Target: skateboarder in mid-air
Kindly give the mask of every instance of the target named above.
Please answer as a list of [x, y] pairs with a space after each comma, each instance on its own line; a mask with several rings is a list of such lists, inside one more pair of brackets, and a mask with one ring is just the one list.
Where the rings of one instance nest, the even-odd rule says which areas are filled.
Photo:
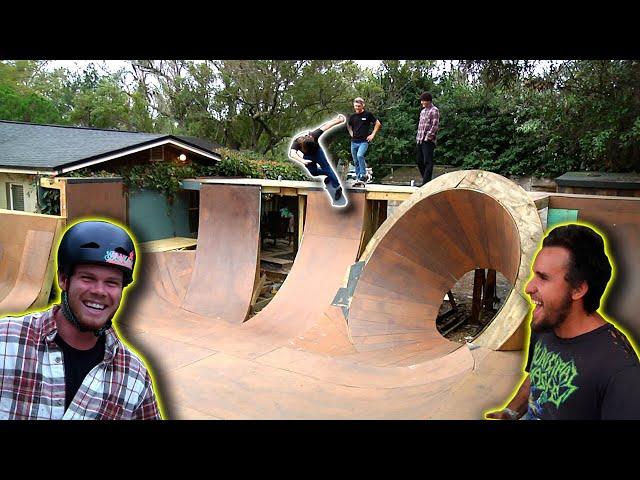
[[324, 175], [324, 181], [325, 187], [330, 197], [333, 206], [342, 207], [347, 206], [347, 200], [337, 176], [334, 168], [328, 160], [322, 148], [319, 143], [319, 137], [324, 133], [334, 127], [346, 121], [344, 115], [340, 114], [335, 118], [323, 124], [316, 129], [294, 139], [290, 147], [289, 158], [304, 167], [312, 177]]

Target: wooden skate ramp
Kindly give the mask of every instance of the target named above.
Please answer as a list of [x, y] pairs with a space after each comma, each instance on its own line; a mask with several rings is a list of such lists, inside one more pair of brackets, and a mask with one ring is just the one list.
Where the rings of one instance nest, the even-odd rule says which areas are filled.
[[258, 265], [261, 194], [258, 186], [202, 185], [200, 192], [200, 214], [198, 240], [192, 276], [182, 306], [186, 310], [208, 317], [218, 318], [234, 323], [242, 323], [248, 314]]
[[61, 233], [63, 219], [59, 217], [4, 210], [0, 210], [0, 315], [17, 314], [46, 305], [54, 277], [54, 259], [57, 242]]
[[502, 308], [490, 325], [476, 340], [476, 344], [498, 349], [506, 345], [513, 350], [522, 347], [522, 337], [512, 338], [523, 324], [528, 312], [528, 305], [522, 289], [528, 277], [532, 258], [542, 233], [542, 226], [535, 206], [524, 190], [501, 176], [482, 171], [463, 171], [439, 177], [428, 184], [401, 205], [392, 217], [385, 222], [371, 240], [361, 259], [366, 262], [352, 299], [348, 316], [350, 335], [358, 351], [386, 349], [419, 342], [429, 346], [438, 356], [459, 346], [443, 338], [436, 329], [435, 322], [444, 294], [466, 273], [477, 268], [490, 268], [501, 272], [514, 287]]
[[[257, 250], [259, 239], [259, 207], [252, 208], [249, 202], [259, 198], [259, 187], [249, 186], [203, 185], [198, 246], [194, 257], [193, 252], [169, 252], [146, 254], [142, 257], [143, 271], [130, 301], [131, 307], [121, 321], [131, 328], [168, 337], [183, 339], [191, 344], [253, 358], [296, 339], [302, 332], [317, 330], [317, 339], [323, 339], [325, 343], [314, 341], [316, 350], [331, 352], [351, 352], [345, 325], [331, 318], [331, 302], [349, 267], [357, 258], [364, 218], [365, 193], [352, 193], [348, 208], [339, 209], [330, 207], [325, 191], [308, 191], [304, 235], [292, 269], [275, 297], [260, 313], [241, 325], [233, 326], [244, 321], [250, 300], [258, 265]], [[209, 210], [217, 208], [212, 198], [220, 202], [231, 191], [245, 196], [242, 200], [234, 199], [238, 204], [243, 203], [244, 212], [229, 213], [216, 229]]]
[[187, 251], [178, 251], [143, 253], [140, 261], [141, 271], [138, 277], [138, 283], [147, 282], [157, 295], [177, 307], [181, 306], [188, 289], [194, 266], [196, 252], [192, 250]]
[[365, 195], [361, 193], [351, 193], [349, 206], [343, 209], [330, 207], [325, 191], [308, 191], [307, 200], [305, 227], [300, 247], [291, 270], [276, 296], [259, 314], [250, 319], [231, 335], [223, 335], [218, 332], [196, 340], [195, 344], [238, 355], [253, 358], [288, 342], [321, 322], [349, 267], [357, 258], [364, 218]]
[[325, 191], [309, 191], [307, 201], [305, 226], [301, 245], [292, 268], [285, 281], [275, 297], [261, 312], [247, 323], [247, 328], [255, 332], [269, 332], [275, 329], [281, 334], [291, 336], [304, 331], [312, 325], [314, 320], [328, 308], [349, 267], [357, 258], [364, 219], [365, 195], [360, 193], [350, 193], [350, 205], [346, 208], [331, 208]]
[[[480, 419], [483, 409], [499, 405], [518, 382], [521, 358], [499, 351], [492, 357], [500, 365], [504, 355], [514, 360], [503, 370], [478, 368], [483, 359], [463, 345], [450, 343], [435, 331], [435, 316], [444, 294], [462, 274], [475, 268], [496, 268], [516, 285], [500, 314], [477, 341], [494, 349], [512, 337], [526, 316], [529, 306], [520, 293], [529, 271], [530, 258], [543, 231], [534, 204], [508, 180], [483, 172], [457, 172], [434, 180], [401, 205], [373, 237], [361, 259], [366, 262], [350, 305], [347, 324], [341, 309], [330, 305], [351, 264], [356, 261], [363, 233], [365, 193], [351, 192], [349, 209], [332, 209], [323, 191], [308, 191], [304, 236], [292, 269], [277, 295], [262, 312], [240, 325], [183, 309], [188, 293], [184, 287], [194, 256], [186, 256], [178, 263], [161, 256], [155, 259], [159, 277], [142, 310], [130, 317], [133, 337], [160, 373], [165, 390], [170, 392], [171, 418], [284, 418], [458, 418], [458, 407], [464, 407], [464, 417]], [[222, 286], [223, 276], [211, 276], [207, 294]], [[194, 274], [204, 256], [199, 256], [193, 267]], [[228, 243], [216, 253], [225, 256]], [[488, 356], [488, 348], [474, 350]]]

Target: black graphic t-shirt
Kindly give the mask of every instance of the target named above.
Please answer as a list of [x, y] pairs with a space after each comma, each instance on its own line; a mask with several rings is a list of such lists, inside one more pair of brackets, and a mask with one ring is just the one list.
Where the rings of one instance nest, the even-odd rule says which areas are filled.
[[364, 111], [359, 114], [354, 113], [349, 118], [348, 123], [352, 130], [353, 134], [353, 140], [365, 140], [372, 130], [372, 126], [376, 124], [377, 118], [370, 112]]
[[531, 383], [527, 418], [567, 420], [588, 419], [640, 419], [640, 364], [636, 354], [626, 337], [611, 324], [608, 323], [592, 331], [569, 339], [558, 338], [554, 332], [532, 333], [530, 341], [528, 362], [525, 370], [529, 372]]

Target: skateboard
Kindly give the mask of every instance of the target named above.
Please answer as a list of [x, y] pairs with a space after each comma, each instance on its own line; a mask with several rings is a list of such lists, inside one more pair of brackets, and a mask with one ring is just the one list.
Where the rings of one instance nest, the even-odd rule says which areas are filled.
[[372, 183], [373, 179], [371, 175], [372, 174], [367, 173], [366, 178], [363, 180], [355, 180], [351, 186], [351, 187], [362, 188], [367, 186], [365, 185]]

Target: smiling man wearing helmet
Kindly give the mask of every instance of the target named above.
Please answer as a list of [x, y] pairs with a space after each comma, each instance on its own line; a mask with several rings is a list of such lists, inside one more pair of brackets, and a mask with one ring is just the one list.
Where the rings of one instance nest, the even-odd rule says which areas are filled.
[[60, 305], [54, 305], [46, 311], [0, 319], [0, 419], [161, 419], [150, 376], [142, 360], [122, 343], [111, 326], [111, 322], [120, 305], [123, 289], [132, 283], [136, 260], [134, 244], [128, 233], [120, 227], [105, 221], [84, 221], [74, 225], [65, 232], [58, 248], [58, 283], [62, 292]]

